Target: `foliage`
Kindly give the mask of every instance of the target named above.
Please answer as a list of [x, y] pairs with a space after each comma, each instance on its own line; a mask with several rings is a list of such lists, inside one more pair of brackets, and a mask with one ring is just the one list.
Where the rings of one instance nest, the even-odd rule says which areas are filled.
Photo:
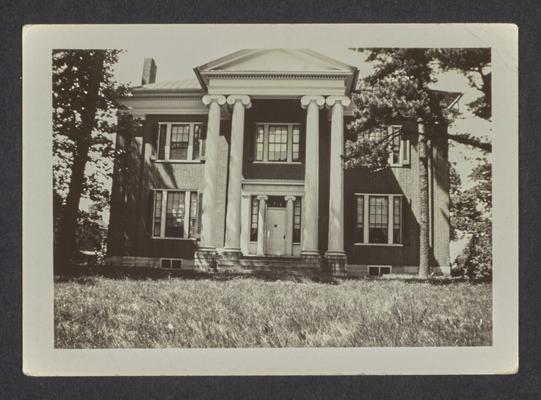
[[479, 163], [473, 170], [469, 177], [476, 183], [470, 188], [462, 191], [459, 183], [452, 181], [450, 219], [451, 217], [452, 234], [453, 238], [468, 238], [468, 243], [463, 252], [455, 261], [459, 274], [466, 275], [471, 279], [476, 278], [490, 278], [492, 271], [492, 225], [491, 220], [492, 198], [492, 173], [491, 164], [486, 157], [479, 159]]
[[492, 341], [492, 309], [490, 284], [453, 283], [446, 285], [434, 285], [427, 282], [390, 280], [351, 280], [330, 284], [281, 281], [268, 282], [246, 278], [223, 281], [170, 279], [133, 281], [124, 279], [86, 278], [55, 283], [55, 348], [161, 348], [244, 347], [309, 347], [418, 346], [469, 346], [490, 345]]
[[[350, 132], [356, 136], [355, 140], [346, 142], [345, 168], [366, 167], [374, 171], [388, 166], [389, 144], [393, 138], [389, 135], [377, 142], [371, 139], [370, 133], [375, 127], [388, 125], [400, 120], [420, 120], [427, 126], [424, 135], [427, 139], [435, 137], [444, 138], [485, 151], [491, 151], [491, 145], [470, 133], [448, 134], [443, 128], [452, 122], [456, 115], [454, 111], [443, 106], [446, 96], [441, 92], [430, 89], [430, 85], [435, 82], [437, 72], [448, 70], [458, 70], [467, 75], [471, 85], [483, 89], [483, 96], [476, 100], [476, 105], [469, 105], [474, 113], [485, 115], [490, 108], [490, 92], [490, 79], [480, 79], [485, 84], [479, 84], [474, 75], [478, 69], [486, 75], [490, 65], [490, 49], [454, 49], [376, 48], [367, 50], [363, 49], [357, 50], [367, 53], [367, 61], [373, 64], [374, 70], [372, 74], [363, 79], [360, 92], [353, 96], [354, 108], [354, 121], [349, 125]], [[418, 135], [417, 129], [405, 134]]]
[[482, 95], [473, 101], [467, 104], [473, 114], [480, 118], [487, 120], [491, 118], [491, 53], [489, 48], [452, 48], [450, 49], [435, 49], [431, 50], [431, 54], [434, 58], [439, 68], [444, 71], [454, 70], [463, 73], [468, 79], [470, 86], [480, 91]]
[[90, 256], [84, 256], [81, 252], [77, 261], [84, 262], [89, 262], [93, 264], [101, 264], [104, 260], [106, 252], [106, 238], [107, 230], [100, 214], [94, 206], [90, 211], [79, 210], [78, 225], [76, 235], [78, 250], [93, 254]]
[[[58, 232], [55, 248], [59, 258], [54, 262], [68, 263], [70, 257], [76, 254], [77, 241], [76, 236], [80, 219], [80, 200], [85, 197], [93, 204], [94, 210], [101, 211], [107, 206], [109, 194], [107, 187], [111, 178], [114, 152], [113, 135], [116, 129], [115, 116], [117, 108], [115, 99], [126, 93], [127, 88], [117, 83], [113, 77], [113, 69], [120, 53], [120, 50], [54, 50], [53, 55], [53, 152], [54, 156], [53, 175], [53, 186], [56, 198], [61, 200], [57, 214]], [[89, 224], [83, 224], [83, 228]]]

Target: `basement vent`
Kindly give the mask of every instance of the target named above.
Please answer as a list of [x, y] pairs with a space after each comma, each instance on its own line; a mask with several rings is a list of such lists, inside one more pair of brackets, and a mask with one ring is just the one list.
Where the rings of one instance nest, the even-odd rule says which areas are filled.
[[389, 266], [369, 266], [368, 269], [368, 275], [371, 276], [380, 276], [391, 273], [391, 267]]
[[182, 269], [182, 259], [176, 259], [162, 258], [160, 261], [160, 265], [162, 269]]

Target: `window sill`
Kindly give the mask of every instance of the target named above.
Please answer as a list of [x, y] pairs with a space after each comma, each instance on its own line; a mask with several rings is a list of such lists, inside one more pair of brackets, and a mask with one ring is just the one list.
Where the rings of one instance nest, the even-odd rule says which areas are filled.
[[195, 241], [198, 239], [194, 238], [186, 238], [168, 237], [159, 237], [151, 236], [151, 239], [156, 240], [166, 240], [185, 241]]
[[353, 243], [354, 246], [375, 246], [394, 247], [404, 247], [404, 244], [398, 243]]
[[158, 163], [160, 164], [164, 163], [179, 164], [200, 164], [204, 162], [206, 160], [202, 159], [204, 160], [153, 160], [154, 163]]
[[298, 161], [290, 161], [292, 162], [284, 161], [252, 161], [253, 164], [275, 165], [299, 165], [303, 164], [302, 162]]
[[410, 167], [410, 164], [389, 164], [389, 167], [394, 168], [405, 168]]

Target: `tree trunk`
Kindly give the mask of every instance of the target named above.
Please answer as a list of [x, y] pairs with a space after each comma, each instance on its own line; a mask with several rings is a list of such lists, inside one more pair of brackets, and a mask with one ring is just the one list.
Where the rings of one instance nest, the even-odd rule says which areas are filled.
[[55, 260], [54, 264], [55, 274], [65, 274], [69, 273], [72, 265], [73, 258], [76, 254], [77, 250], [76, 234], [78, 222], [77, 220], [80, 202], [84, 184], [84, 173], [91, 142], [91, 136], [92, 132], [95, 127], [95, 122], [99, 89], [103, 77], [103, 73], [105, 57], [105, 51], [96, 51], [90, 62], [93, 64], [88, 82], [88, 89], [84, 104], [84, 108], [81, 114], [81, 122], [80, 129], [77, 136], [75, 150], [73, 156], [73, 162], [68, 193], [66, 198], [66, 202], [63, 208], [59, 231], [59, 242], [56, 248]]
[[428, 173], [427, 140], [425, 135], [424, 137], [424, 123], [419, 123], [418, 127], [419, 135], [418, 145], [419, 159], [419, 193], [420, 197], [419, 222], [420, 227], [419, 246], [419, 271], [418, 273], [420, 278], [427, 278], [429, 275], [429, 256], [430, 252], [429, 233], [429, 204], [428, 181]]

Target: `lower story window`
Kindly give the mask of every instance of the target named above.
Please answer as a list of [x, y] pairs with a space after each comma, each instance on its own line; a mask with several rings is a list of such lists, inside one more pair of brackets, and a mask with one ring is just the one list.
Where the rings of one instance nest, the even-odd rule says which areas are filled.
[[171, 259], [163, 258], [161, 259], [160, 260], [160, 267], [163, 269], [182, 269], [182, 259]]
[[152, 230], [153, 237], [162, 238], [195, 238], [199, 237], [200, 232], [199, 213], [201, 195], [196, 191], [160, 190], [154, 190], [154, 197], [153, 224]]
[[380, 276], [391, 273], [391, 267], [381, 266], [369, 266], [368, 269], [368, 275], [371, 276]]
[[402, 195], [394, 195], [356, 194], [355, 201], [356, 221], [354, 235], [354, 241], [358, 244], [402, 244]]

